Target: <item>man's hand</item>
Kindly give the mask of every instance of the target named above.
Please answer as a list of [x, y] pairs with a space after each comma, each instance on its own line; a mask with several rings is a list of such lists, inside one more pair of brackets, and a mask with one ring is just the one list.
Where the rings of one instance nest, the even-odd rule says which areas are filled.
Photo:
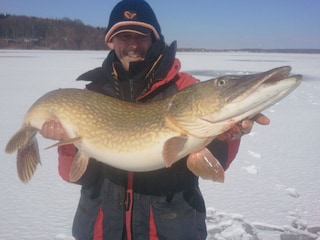
[[244, 135], [250, 133], [255, 122], [261, 125], [267, 125], [270, 123], [270, 119], [264, 115], [260, 113], [253, 117], [254, 118], [244, 120], [241, 122], [240, 122], [226, 132], [218, 136], [218, 140], [223, 141], [228, 141], [241, 138]]
[[59, 140], [65, 140], [69, 138], [65, 130], [61, 124], [57, 119], [53, 119], [46, 122], [42, 125], [42, 129], [40, 130], [40, 134], [45, 138], [61, 141]]

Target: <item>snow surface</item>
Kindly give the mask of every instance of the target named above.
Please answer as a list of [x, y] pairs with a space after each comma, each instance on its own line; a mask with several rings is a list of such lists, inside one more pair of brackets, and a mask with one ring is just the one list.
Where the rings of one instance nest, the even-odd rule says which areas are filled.
[[[229, 52], [227, 53], [177, 53], [182, 63], [182, 70], [191, 73], [202, 80], [226, 74], [243, 74], [268, 70], [272, 68], [287, 65], [293, 66], [292, 74], [304, 74], [304, 81], [301, 86], [285, 99], [264, 112], [271, 120], [270, 126], [255, 126], [250, 134], [243, 138], [237, 158], [226, 173], [226, 182], [222, 184], [201, 180], [201, 188], [208, 208], [207, 213], [208, 239], [231, 240], [271, 239], [292, 240], [320, 239], [320, 145], [318, 140], [320, 132], [320, 54], [292, 54]], [[16, 156], [4, 154], [4, 150], [0, 151], [1, 164], [0, 173], [0, 240], [23, 239], [27, 240], [54, 239], [67, 240], [71, 239], [71, 227], [79, 196], [79, 186], [64, 182], [57, 174], [57, 154], [55, 149], [41, 150], [42, 165], [38, 169], [31, 182], [26, 185], [20, 182], [16, 173]], [[87, 70], [100, 66], [107, 52], [103, 51], [39, 51], [17, 50], [0, 50], [0, 112], [1, 116], [0, 127], [0, 145], [4, 148], [8, 140], [20, 126], [23, 116], [32, 103], [40, 96], [53, 89], [69, 87], [84, 88], [85, 82], [73, 81], [76, 77]], [[40, 150], [53, 143], [39, 137]]]

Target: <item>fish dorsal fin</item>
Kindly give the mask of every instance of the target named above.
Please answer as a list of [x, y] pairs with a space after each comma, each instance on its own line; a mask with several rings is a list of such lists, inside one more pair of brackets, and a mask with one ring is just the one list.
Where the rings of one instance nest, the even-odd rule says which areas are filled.
[[180, 152], [181, 152], [184, 147], [188, 137], [186, 136], [176, 136], [178, 137], [173, 137], [167, 140], [164, 145], [162, 153], [165, 164], [166, 167], [170, 167], [174, 162], [178, 160], [177, 157], [179, 153]]
[[217, 182], [224, 182], [224, 170], [223, 168], [218, 161], [207, 148], [205, 148], [200, 151], [190, 154], [187, 160], [187, 168], [197, 176], [199, 176], [204, 179], [208, 179]]
[[28, 183], [32, 177], [33, 176], [38, 164], [41, 163], [39, 154], [39, 150], [37, 140], [34, 136], [33, 138], [29, 140], [28, 144], [27, 144], [23, 147], [19, 148], [17, 152], [17, 168], [19, 179], [24, 183]]
[[70, 172], [69, 180], [72, 182], [74, 182], [78, 181], [83, 174], [87, 168], [87, 166], [89, 161], [89, 157], [85, 154], [82, 152], [78, 151], [75, 156], [73, 160]]
[[54, 147], [61, 146], [69, 144], [72, 144], [82, 139], [81, 138], [79, 135], [78, 137], [72, 138], [66, 140], [62, 140], [57, 143], [54, 144], [50, 146], [45, 148], [45, 150], [49, 149]]

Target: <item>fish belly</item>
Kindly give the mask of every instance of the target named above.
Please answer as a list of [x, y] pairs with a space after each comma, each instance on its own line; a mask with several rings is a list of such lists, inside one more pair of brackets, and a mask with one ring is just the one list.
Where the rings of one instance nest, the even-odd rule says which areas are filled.
[[158, 169], [163, 168], [167, 165], [166, 161], [173, 163], [179, 160], [193, 152], [198, 151], [205, 147], [205, 145], [212, 140], [205, 138], [206, 139], [192, 137], [188, 137], [182, 149], [171, 159], [165, 159], [163, 154], [165, 142], [169, 139], [168, 138], [160, 139], [153, 144], [145, 148], [125, 150], [124, 151], [111, 149], [107, 147], [103, 149], [97, 147], [84, 140], [79, 144], [75, 144], [81, 151], [85, 152], [88, 156], [106, 164], [118, 168], [129, 171], [138, 171], [136, 172], [150, 171]]

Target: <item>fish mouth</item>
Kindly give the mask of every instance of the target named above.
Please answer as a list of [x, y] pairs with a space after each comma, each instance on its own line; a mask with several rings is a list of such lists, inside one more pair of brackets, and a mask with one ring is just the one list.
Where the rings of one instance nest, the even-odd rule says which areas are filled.
[[[262, 73], [252, 74], [245, 76], [235, 76], [235, 78], [238, 78], [234, 88], [235, 90], [227, 97], [226, 102], [237, 102], [242, 100], [255, 92], [272, 85], [278, 84], [281, 81], [285, 80], [289, 78], [296, 79], [297, 83], [298, 84], [302, 77], [301, 75], [294, 75], [289, 77], [291, 70], [291, 66], [282, 66], [284, 67], [279, 67]], [[287, 89], [283, 89], [284, 92]]]

